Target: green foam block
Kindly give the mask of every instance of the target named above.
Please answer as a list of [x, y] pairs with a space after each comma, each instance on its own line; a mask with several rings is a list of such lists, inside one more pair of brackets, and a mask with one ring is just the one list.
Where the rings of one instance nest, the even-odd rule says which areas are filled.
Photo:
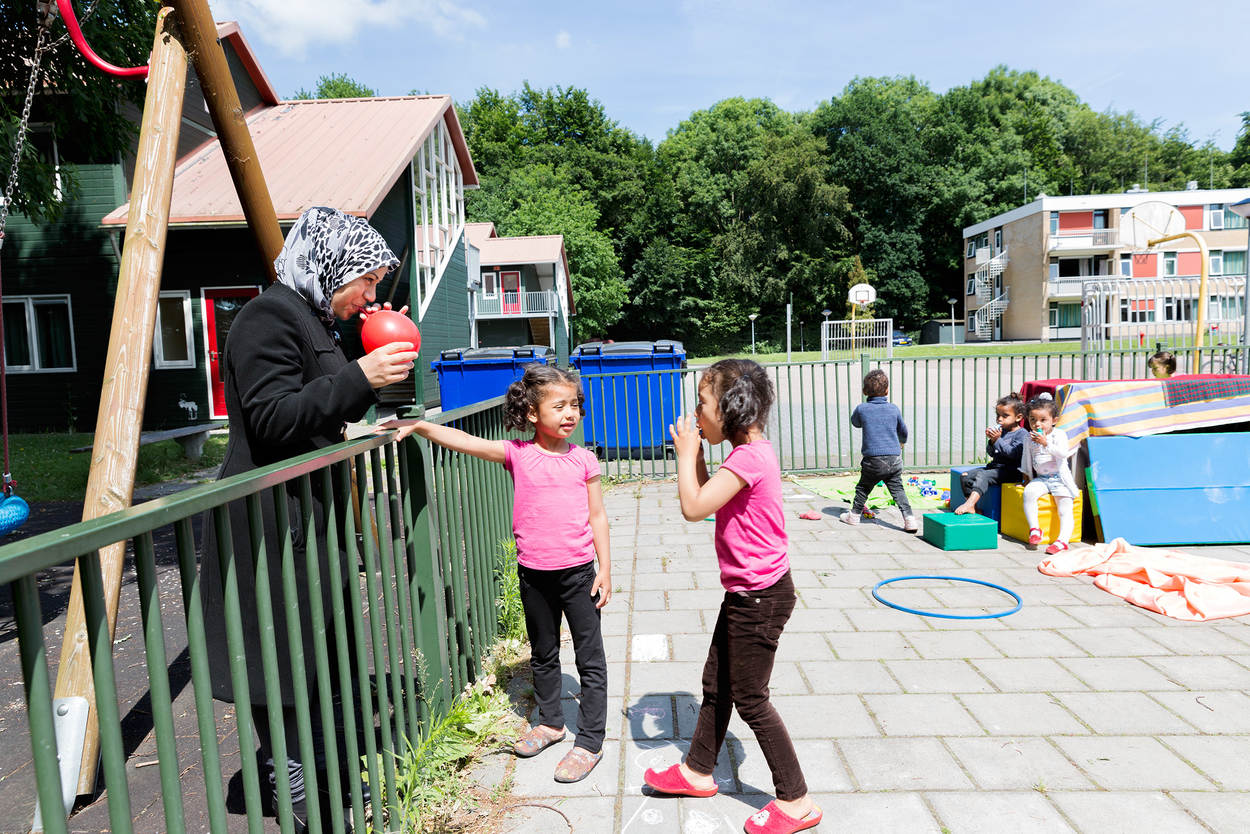
[[978, 514], [970, 514], [956, 515], [950, 511], [924, 514], [922, 538], [941, 549], [947, 551], [958, 550], [995, 549], [998, 544], [998, 527], [994, 520]]

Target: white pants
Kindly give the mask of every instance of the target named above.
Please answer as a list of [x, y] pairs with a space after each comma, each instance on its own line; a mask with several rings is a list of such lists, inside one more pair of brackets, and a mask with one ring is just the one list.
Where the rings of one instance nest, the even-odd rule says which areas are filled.
[[[1044, 480], [1036, 479], [1031, 481], [1023, 488], [1023, 511], [1030, 528], [1039, 528], [1039, 510], [1038, 501], [1050, 493]], [[1058, 541], [1067, 543], [1071, 538], [1074, 526], [1073, 499], [1069, 497], [1054, 496], [1060, 520], [1060, 529]]]

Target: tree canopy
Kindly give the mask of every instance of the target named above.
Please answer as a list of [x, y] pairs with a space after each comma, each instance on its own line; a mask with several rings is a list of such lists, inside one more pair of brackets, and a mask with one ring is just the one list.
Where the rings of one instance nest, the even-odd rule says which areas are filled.
[[300, 100], [373, 97], [377, 95], [374, 89], [363, 84], [343, 73], [334, 73], [321, 76], [313, 92], [301, 88], [293, 95], [293, 99]]

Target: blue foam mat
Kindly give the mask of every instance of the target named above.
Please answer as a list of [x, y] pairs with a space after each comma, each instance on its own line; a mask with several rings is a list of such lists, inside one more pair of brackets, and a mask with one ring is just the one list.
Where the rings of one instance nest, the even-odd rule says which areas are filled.
[[1207, 434], [1166, 434], [1143, 437], [1092, 437], [1088, 442], [1092, 486], [1096, 490], [1099, 516], [1105, 540], [1120, 537], [1135, 545], [1250, 543], [1250, 433], [1211, 433]]

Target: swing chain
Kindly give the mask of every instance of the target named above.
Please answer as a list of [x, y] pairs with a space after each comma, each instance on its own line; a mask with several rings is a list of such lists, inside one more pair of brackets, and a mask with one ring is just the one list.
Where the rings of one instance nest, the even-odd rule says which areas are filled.
[[15, 487], [17, 486], [17, 481], [11, 477], [11, 473], [5, 472], [3, 475], [3, 493], [6, 498], [11, 496]]

